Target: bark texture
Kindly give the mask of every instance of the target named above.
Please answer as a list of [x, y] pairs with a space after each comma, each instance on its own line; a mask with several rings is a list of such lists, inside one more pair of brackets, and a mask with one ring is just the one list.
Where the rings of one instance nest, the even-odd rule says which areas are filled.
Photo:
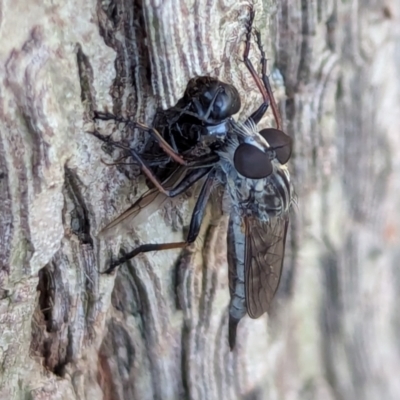
[[[250, 2], [233, 0], [145, 0], [24, 2], [0, 2], [0, 77], [0, 322], [0, 399], [149, 399], [399, 399], [400, 390], [399, 312], [400, 275], [398, 265], [400, 254], [400, 144], [398, 112], [400, 101], [400, 1], [255, 0], [256, 26], [261, 32], [273, 83], [287, 131], [295, 140], [291, 169], [298, 199], [292, 215], [283, 275], [273, 314], [254, 320], [245, 317], [239, 325], [236, 351], [228, 351], [227, 307], [229, 299], [226, 258], [226, 221], [209, 210], [198, 242], [184, 250], [142, 255], [110, 277], [99, 274], [121, 247], [129, 250], [139, 242], [182, 240], [194, 200], [186, 195], [177, 203], [170, 203], [122, 237], [100, 239], [97, 233], [147, 189], [143, 178], [135, 168], [108, 167], [101, 160], [111, 161], [98, 140], [90, 135], [92, 110], [106, 110], [151, 124], [157, 107], [171, 107], [182, 94], [188, 80], [195, 75], [213, 75], [238, 87], [243, 103], [239, 119], [250, 114], [262, 100], [242, 60], [244, 37]], [[137, 132], [131, 141], [140, 151], [148, 141], [147, 135]], [[256, 65], [260, 55], [253, 45], [250, 57]], [[112, 132], [113, 124], [103, 124], [103, 134]], [[272, 120], [270, 113], [260, 125], [268, 126]]]

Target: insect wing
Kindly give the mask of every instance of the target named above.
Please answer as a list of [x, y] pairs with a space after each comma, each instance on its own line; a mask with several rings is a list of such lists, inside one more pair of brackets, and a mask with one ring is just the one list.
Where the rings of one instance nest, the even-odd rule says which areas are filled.
[[245, 219], [246, 234], [245, 253], [245, 288], [247, 311], [251, 318], [257, 318], [268, 311], [273, 298], [278, 287], [281, 275], [284, 256], [286, 238], [288, 223], [288, 217], [272, 217], [268, 223], [255, 218], [247, 217]]
[[[165, 194], [159, 192], [155, 187], [146, 192], [130, 207], [100, 231], [100, 236], [107, 237], [117, 234], [121, 231], [128, 230], [130, 224], [135, 218], [135, 224], [139, 225], [144, 222], [154, 213], [161, 208], [168, 198]], [[167, 189], [168, 188], [172, 187], [183, 179], [187, 171], [184, 167], [178, 167], [163, 183]]]
[[128, 227], [129, 223], [135, 219], [135, 224], [141, 224], [155, 212], [162, 207], [163, 203], [168, 199], [168, 197], [156, 189], [151, 189], [145, 193], [131, 206], [105, 227], [104, 227], [100, 233], [101, 236], [106, 237], [116, 234], [120, 231], [125, 231]]

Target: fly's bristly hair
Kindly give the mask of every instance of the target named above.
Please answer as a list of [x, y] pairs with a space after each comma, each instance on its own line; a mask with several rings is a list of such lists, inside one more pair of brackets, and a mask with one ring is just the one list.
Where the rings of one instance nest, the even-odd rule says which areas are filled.
[[[251, 118], [244, 123], [233, 121], [232, 124], [232, 131], [225, 137], [225, 146], [217, 152], [222, 160], [228, 162], [233, 165], [233, 159], [235, 151], [240, 143], [247, 143], [252, 145], [264, 152], [268, 153], [271, 146], [264, 137], [260, 135], [258, 128]], [[272, 162], [276, 164], [276, 168], [283, 167], [273, 156], [274, 152], [271, 152], [272, 156]]]
[[261, 150], [264, 151], [270, 147], [269, 143], [260, 135], [257, 126], [250, 117], [245, 123], [237, 122], [233, 125], [233, 131], [238, 137], [241, 142], [252, 144]]

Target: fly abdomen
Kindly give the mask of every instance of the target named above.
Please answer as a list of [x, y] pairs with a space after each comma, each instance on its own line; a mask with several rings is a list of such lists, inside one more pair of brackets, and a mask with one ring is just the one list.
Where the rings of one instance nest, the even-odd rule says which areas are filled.
[[246, 314], [247, 310], [245, 296], [245, 235], [239, 215], [235, 213], [231, 213], [230, 218], [227, 237], [228, 251], [229, 277], [230, 295], [231, 299], [229, 309], [229, 340], [230, 348], [233, 349], [235, 342], [237, 325], [241, 319]]

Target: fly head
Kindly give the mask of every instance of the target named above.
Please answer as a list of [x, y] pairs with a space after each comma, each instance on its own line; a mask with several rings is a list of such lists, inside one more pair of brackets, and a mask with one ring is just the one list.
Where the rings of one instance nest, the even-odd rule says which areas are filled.
[[184, 96], [187, 102], [191, 104], [190, 110], [207, 126], [217, 125], [238, 112], [241, 106], [240, 95], [236, 88], [232, 85], [220, 81], [216, 78], [205, 76], [192, 78], [188, 83]]
[[292, 150], [292, 139], [282, 131], [274, 128], [268, 128], [260, 131], [259, 134], [264, 138], [268, 145], [268, 147], [256, 145], [256, 142], [252, 140], [249, 142], [242, 143], [236, 148], [233, 159], [235, 169], [243, 176], [250, 179], [262, 179], [268, 177], [273, 171], [272, 161], [274, 158], [279, 161], [280, 164], [286, 164], [290, 157]]

